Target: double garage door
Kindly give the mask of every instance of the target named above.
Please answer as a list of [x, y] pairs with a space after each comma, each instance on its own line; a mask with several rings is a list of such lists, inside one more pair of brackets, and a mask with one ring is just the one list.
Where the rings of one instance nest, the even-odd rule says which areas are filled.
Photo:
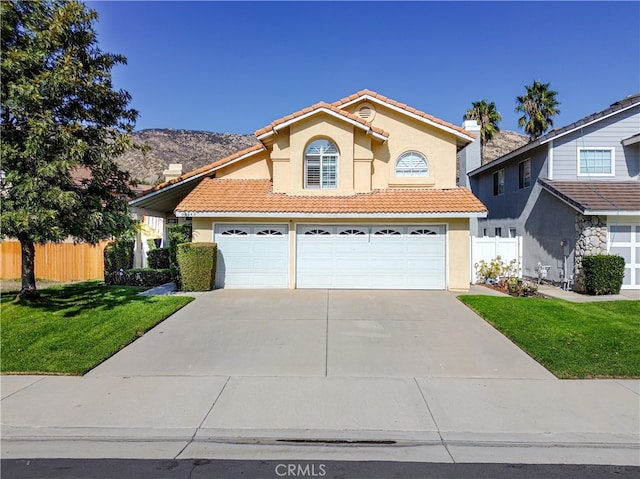
[[[297, 288], [392, 289], [446, 289], [445, 227], [440, 225], [297, 225], [295, 247], [295, 280]], [[215, 226], [215, 240], [218, 245], [218, 266], [216, 280], [216, 287], [241, 288], [287, 288], [289, 283], [289, 233], [287, 225], [252, 225], [220, 224]]]

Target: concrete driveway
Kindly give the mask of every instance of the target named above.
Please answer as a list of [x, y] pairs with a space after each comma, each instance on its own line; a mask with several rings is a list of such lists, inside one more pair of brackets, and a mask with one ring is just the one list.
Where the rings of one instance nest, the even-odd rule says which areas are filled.
[[2, 458], [54, 457], [195, 459], [380, 460], [423, 462], [487, 462], [638, 465], [638, 409], [640, 382], [631, 380], [558, 380], [447, 292], [286, 290], [270, 291], [220, 290], [206, 293], [84, 377], [2, 376]]
[[217, 290], [203, 295], [88, 374], [89, 377], [178, 376], [298, 376], [414, 378], [421, 377], [553, 379], [551, 374], [460, 302], [454, 293], [415, 291], [297, 290]]

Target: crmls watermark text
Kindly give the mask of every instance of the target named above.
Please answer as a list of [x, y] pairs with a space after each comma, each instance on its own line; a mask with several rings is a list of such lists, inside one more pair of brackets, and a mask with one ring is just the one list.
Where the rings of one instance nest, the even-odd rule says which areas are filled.
[[326, 474], [326, 466], [323, 464], [304, 464], [288, 463], [286, 464], [282, 463], [275, 466], [275, 474], [280, 477], [324, 477]]

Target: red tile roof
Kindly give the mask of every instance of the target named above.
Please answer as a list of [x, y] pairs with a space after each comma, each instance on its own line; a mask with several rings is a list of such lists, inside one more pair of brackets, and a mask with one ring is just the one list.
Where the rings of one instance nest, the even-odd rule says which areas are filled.
[[375, 127], [368, 122], [357, 116], [328, 103], [324, 102], [320, 102], [313, 105], [276, 120], [265, 127], [256, 131], [255, 134], [257, 137], [274, 131], [277, 126], [315, 111], [319, 111], [323, 109], [332, 111], [332, 112], [356, 122], [373, 131], [383, 136], [388, 137], [388, 133], [381, 128]]
[[398, 102], [376, 92], [366, 89], [341, 99], [333, 103], [333, 106], [340, 108], [345, 104], [352, 102], [366, 96], [374, 98], [382, 102], [389, 104], [420, 117], [440, 125], [454, 130], [462, 134], [475, 139], [476, 135], [468, 131], [461, 127], [445, 121], [424, 112], [411, 107], [406, 104]]
[[349, 196], [299, 196], [272, 192], [272, 184], [270, 180], [248, 180], [216, 179], [206, 178], [191, 193], [178, 204], [175, 212], [194, 213], [285, 213], [366, 214], [413, 213], [417, 214], [466, 213], [486, 213], [486, 208], [467, 188], [437, 189], [396, 189], [380, 190]]

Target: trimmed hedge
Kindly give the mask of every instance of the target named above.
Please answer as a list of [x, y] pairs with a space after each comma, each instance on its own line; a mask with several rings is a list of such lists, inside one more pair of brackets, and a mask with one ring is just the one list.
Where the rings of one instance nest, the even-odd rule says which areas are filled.
[[127, 240], [116, 240], [105, 247], [104, 252], [104, 264], [105, 278], [108, 273], [115, 272], [122, 270], [127, 270], [133, 268], [134, 258], [134, 250], [135, 242]]
[[217, 245], [214, 243], [183, 243], [177, 245], [177, 260], [179, 267], [182, 281], [181, 288], [182, 291], [204, 291], [213, 290], [215, 283], [215, 278], [217, 254]]
[[173, 225], [168, 228], [169, 250], [169, 267], [171, 271], [172, 279], [178, 289], [181, 289], [181, 275], [179, 266], [177, 260], [177, 246], [182, 243], [190, 242], [192, 237], [192, 228], [190, 224], [180, 224], [176, 225]]
[[582, 263], [586, 292], [593, 295], [619, 294], [624, 279], [625, 261], [622, 257], [615, 255], [590, 255], [582, 257]]
[[147, 252], [147, 257], [149, 268], [154, 269], [170, 269], [170, 256], [168, 248], [157, 248]]
[[146, 269], [132, 269], [105, 273], [105, 283], [109, 285], [143, 286], [148, 287], [158, 286], [167, 283], [171, 282], [171, 274], [169, 269]]

